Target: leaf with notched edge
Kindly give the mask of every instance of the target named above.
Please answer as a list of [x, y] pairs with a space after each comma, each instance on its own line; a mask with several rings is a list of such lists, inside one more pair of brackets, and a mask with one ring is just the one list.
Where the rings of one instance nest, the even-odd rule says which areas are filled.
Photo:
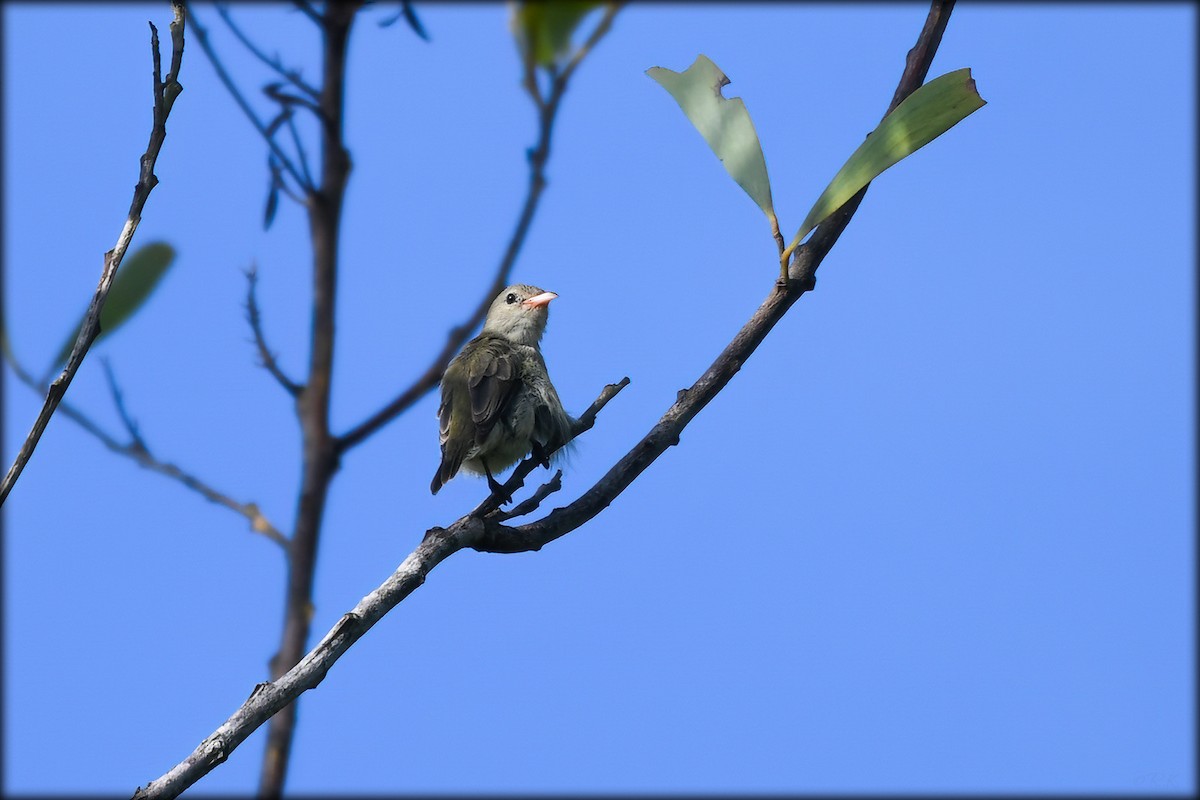
[[713, 61], [700, 54], [693, 64], [681, 74], [658, 66], [647, 70], [647, 74], [669, 92], [721, 161], [729, 174], [767, 215], [773, 226], [776, 224], [768, 175], [760, 142], [743, 100], [739, 97], [725, 98], [720, 91], [731, 82]]

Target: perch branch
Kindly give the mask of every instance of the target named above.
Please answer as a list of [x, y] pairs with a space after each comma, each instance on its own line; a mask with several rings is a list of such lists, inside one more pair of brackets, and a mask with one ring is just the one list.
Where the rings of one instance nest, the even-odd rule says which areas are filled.
[[[361, 600], [354, 609], [342, 617], [311, 651], [275, 680], [257, 684], [241, 707], [183, 761], [159, 778], [136, 790], [134, 800], [176, 797], [219, 764], [258, 727], [286, 708], [302, 693], [317, 686], [336, 660], [385, 614], [422, 584], [430, 570], [453, 553], [470, 546], [484, 535], [483, 522], [473, 511], [446, 528], [435, 527], [426, 532], [424, 539], [383, 584]], [[575, 429], [586, 430], [594, 424], [595, 415], [628, 381], [624, 380], [618, 384], [608, 385], [590, 409], [590, 417]]]
[[161, 72], [161, 60], [157, 28], [150, 22], [153, 69], [153, 124], [147, 149], [140, 159], [140, 172], [127, 218], [115, 247], [105, 254], [101, 278], [84, 318], [73, 348], [62, 373], [49, 387], [45, 401], [31, 431], [25, 440], [12, 466], [0, 484], [0, 506], [4, 501], [32, 455], [41, 436], [78, 370], [88, 350], [100, 331], [100, 314], [117, 272], [141, 219], [141, 214], [150, 193], [158, 182], [154, 168], [166, 136], [165, 122], [182, 88], [178, 81], [184, 45], [185, 12], [181, 2], [173, 0], [174, 17], [170, 25], [172, 52], [170, 69], [164, 82]]
[[[595, 485], [567, 507], [554, 510], [543, 520], [512, 528], [478, 515], [478, 509], [445, 528], [430, 528], [418, 546], [381, 586], [365, 597], [354, 609], [342, 617], [313, 649], [276, 681], [257, 685], [246, 702], [227, 721], [201, 743], [189, 757], [135, 794], [135, 798], [175, 797], [220, 763], [264, 721], [293, 702], [301, 693], [318, 685], [339, 657], [375, 623], [422, 584], [430, 571], [452, 554], [467, 547], [488, 552], [515, 552], [534, 550], [576, 528], [599, 513], [654, 460], [677, 441], [683, 428], [724, 387], [784, 314], [805, 293], [815, 287], [815, 271], [847, 225], [861, 199], [861, 193], [819, 226], [807, 243], [796, 250], [787, 279], [778, 282], [762, 305], [692, 388], [683, 391], [651, 431]], [[906, 81], [928, 69], [953, 4], [935, 1], [901, 79], [901, 89], [909, 85]], [[895, 95], [902, 100], [919, 82]]]
[[[542, 463], [535, 456], [531, 455], [518, 464], [509, 478], [502, 486], [500, 492], [494, 492], [481, 503], [471, 514], [480, 517], [493, 515], [499, 507], [503, 498], [510, 497], [524, 486], [524, 479]], [[631, 382], [627, 376], [617, 383], [608, 384], [597, 398], [574, 423], [567, 441], [571, 441], [594, 426], [596, 417], [612, 398]], [[543, 454], [548, 456], [565, 446], [565, 442], [548, 450]]]

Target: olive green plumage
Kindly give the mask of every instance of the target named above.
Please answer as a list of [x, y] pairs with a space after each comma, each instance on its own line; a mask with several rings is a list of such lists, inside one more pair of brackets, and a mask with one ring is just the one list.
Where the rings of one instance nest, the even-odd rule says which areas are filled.
[[491, 489], [498, 488], [493, 475], [520, 460], [528, 454], [567, 441], [574, 419], [564, 411], [538, 346], [548, 321], [548, 303], [558, 295], [522, 283], [507, 287], [491, 304], [481, 334], [470, 341], [448, 365], [441, 382], [441, 401], [438, 411], [442, 459], [430, 487], [434, 494], [461, 470], [487, 476]]

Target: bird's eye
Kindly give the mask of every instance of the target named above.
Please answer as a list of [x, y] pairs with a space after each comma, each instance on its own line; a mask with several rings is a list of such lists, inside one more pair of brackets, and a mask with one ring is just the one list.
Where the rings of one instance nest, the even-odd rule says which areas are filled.
[[506, 298], [506, 303], [511, 304], [516, 303], [518, 299], [516, 293], [509, 293]]

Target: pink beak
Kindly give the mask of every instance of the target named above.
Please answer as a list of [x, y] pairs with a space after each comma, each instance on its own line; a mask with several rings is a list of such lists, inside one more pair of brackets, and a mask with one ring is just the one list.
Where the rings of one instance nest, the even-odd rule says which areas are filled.
[[558, 297], [557, 293], [549, 292], [545, 292], [527, 299], [523, 301], [522, 305], [528, 307], [533, 307], [546, 306], [549, 302]]

